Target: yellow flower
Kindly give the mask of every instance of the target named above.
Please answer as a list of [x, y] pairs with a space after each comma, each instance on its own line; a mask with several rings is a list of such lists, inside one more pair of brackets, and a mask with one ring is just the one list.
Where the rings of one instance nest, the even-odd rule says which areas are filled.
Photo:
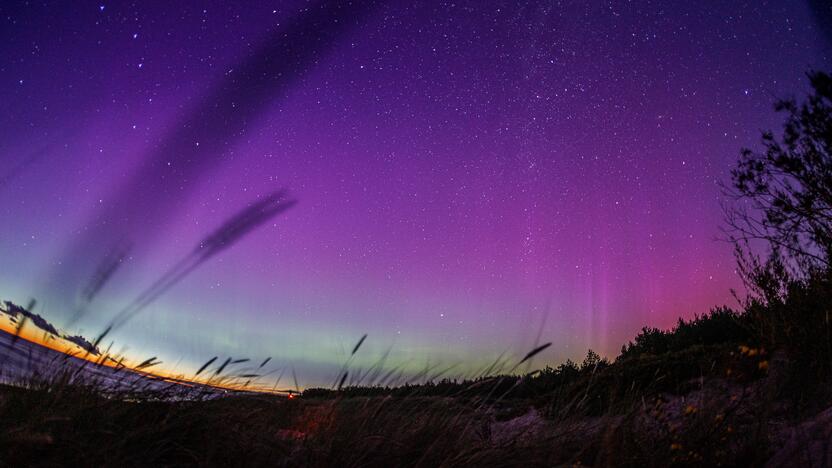
[[692, 405], [687, 405], [684, 410], [684, 415], [688, 415], [693, 414], [697, 411], [697, 408]]
[[739, 351], [743, 354], [744, 354], [748, 353], [749, 349], [749, 347], [744, 345], [740, 345], [742, 346], [739, 346]]
[[715, 420], [718, 424], [720, 422], [724, 419], [724, 415], [720, 414], [718, 414], [717, 416], [716, 414]]
[[767, 360], [763, 360], [758, 363], [758, 368], [763, 371], [767, 371], [769, 366], [769, 364]]
[[670, 449], [675, 451], [680, 450], [682, 449], [682, 445], [679, 443], [672, 443], [670, 447]]
[[759, 352], [757, 349], [750, 349], [747, 354], [750, 357], [756, 356]]

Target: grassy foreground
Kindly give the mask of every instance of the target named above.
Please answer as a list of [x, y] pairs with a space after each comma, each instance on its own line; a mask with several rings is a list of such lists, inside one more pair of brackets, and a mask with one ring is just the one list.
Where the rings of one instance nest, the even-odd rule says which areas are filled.
[[780, 284], [779, 293], [746, 300], [738, 312], [722, 307], [689, 321], [681, 320], [672, 330], [643, 329], [612, 362], [590, 351], [581, 363], [570, 362], [519, 375], [499, 363], [472, 380], [435, 380], [392, 386], [380, 380], [325, 389], [308, 389], [296, 397], [239, 393], [219, 394], [196, 387], [183, 390], [179, 384], [113, 389], [100, 381], [77, 378], [75, 367], [13, 380], [0, 388], [0, 466], [345, 466], [349, 467], [434, 466], [829, 466], [832, 459], [832, 338], [829, 307], [832, 302], [832, 272], [821, 269], [810, 276]]
[[393, 387], [375, 386], [311, 389], [296, 398], [251, 394], [197, 396], [153, 391], [111, 393], [97, 385], [54, 377], [38, 377], [0, 388], [0, 463], [5, 466], [381, 466], [547, 466], [570, 465], [615, 466], [754, 466], [771, 462], [776, 466], [828, 466], [832, 420], [826, 376], [813, 366], [796, 365], [793, 350], [781, 345], [770, 350], [750, 332], [754, 315], [720, 309], [690, 322], [683, 321], [672, 331], [646, 329], [611, 363], [591, 352], [581, 364], [569, 362], [529, 374], [482, 377], [468, 381], [443, 381]]

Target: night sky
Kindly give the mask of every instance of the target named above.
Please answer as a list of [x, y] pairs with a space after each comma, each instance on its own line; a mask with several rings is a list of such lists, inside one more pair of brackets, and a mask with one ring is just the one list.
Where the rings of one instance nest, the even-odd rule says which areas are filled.
[[[539, 340], [554, 342], [536, 364], [582, 358], [588, 347], [611, 357], [643, 326], [665, 327], [721, 304], [734, 305], [729, 289], [739, 287], [730, 245], [720, 241], [720, 187], [743, 146], [757, 147], [761, 129], [778, 129], [782, 118], [771, 110], [775, 98], [801, 95], [808, 87], [805, 71], [830, 69], [829, 6], [819, 2], [531, 2], [439, 1], [293, 2], [4, 2], [0, 7], [0, 246], [0, 297], [24, 304], [36, 297], [40, 314], [69, 331], [95, 336], [113, 317], [232, 216], [276, 190], [285, 188], [297, 204], [205, 261], [109, 337], [138, 358], [158, 355], [170, 369], [191, 370], [213, 355], [273, 359], [275, 367], [294, 368], [303, 386], [329, 382], [357, 340], [368, 333], [357, 364], [372, 364], [389, 349], [386, 366], [415, 371], [430, 363], [458, 364], [455, 373], [469, 372], [505, 351], [521, 356]], [[127, 252], [113, 275], [86, 305], [83, 291], [112, 252]]]

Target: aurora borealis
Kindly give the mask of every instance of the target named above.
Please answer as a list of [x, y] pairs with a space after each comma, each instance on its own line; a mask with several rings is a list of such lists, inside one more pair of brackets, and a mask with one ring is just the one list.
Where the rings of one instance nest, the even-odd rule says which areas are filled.
[[[506, 351], [523, 355], [539, 336], [554, 343], [537, 363], [579, 359], [589, 347], [610, 357], [643, 326], [663, 327], [721, 304], [734, 305], [729, 289], [739, 287], [730, 245], [720, 241], [720, 189], [743, 146], [756, 147], [762, 129], [780, 129], [772, 102], [807, 89], [806, 70], [830, 68], [829, 7], [821, 2], [526, 2], [275, 2], [8, 2], [0, 6], [0, 103], [0, 219], [0, 298], [22, 303], [37, 297], [40, 314], [71, 331], [93, 336], [121, 309], [230, 216], [274, 190], [286, 188], [299, 203], [197, 268], [111, 337], [137, 356], [157, 355], [171, 368], [192, 369], [213, 355], [274, 359], [275, 366], [293, 367], [303, 384], [328, 383], [357, 339], [367, 332], [360, 362], [373, 363], [390, 348], [387, 365], [410, 369], [441, 361], [466, 372]], [[79, 321], [70, 323], [80, 292], [102, 258], [125, 241], [132, 249]]]

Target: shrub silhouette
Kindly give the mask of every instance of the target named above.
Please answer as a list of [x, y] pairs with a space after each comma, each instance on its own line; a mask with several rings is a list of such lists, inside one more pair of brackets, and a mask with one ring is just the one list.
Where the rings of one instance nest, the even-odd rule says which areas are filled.
[[832, 328], [829, 305], [832, 298], [832, 150], [832, 76], [822, 72], [809, 72], [808, 77], [813, 91], [802, 103], [792, 99], [779, 101], [774, 109], [787, 115], [779, 140], [771, 130], [762, 134], [763, 152], [744, 149], [737, 166], [731, 173], [732, 188], [726, 190], [737, 202], [725, 211], [729, 237], [734, 243], [740, 273], [750, 292], [744, 302], [743, 320], [760, 343], [771, 348], [781, 348], [789, 353], [791, 360], [789, 391], [797, 392], [801, 399], [826, 386], [818, 384], [832, 376]]
[[675, 328], [669, 331], [665, 331], [645, 326], [633, 341], [623, 346], [619, 360], [648, 354], [659, 355], [664, 353], [680, 351], [696, 345], [707, 346], [730, 343], [745, 343], [752, 339], [752, 333], [744, 316], [739, 314], [727, 307], [719, 307], [702, 316], [696, 316], [691, 320], [687, 321], [680, 318]]

